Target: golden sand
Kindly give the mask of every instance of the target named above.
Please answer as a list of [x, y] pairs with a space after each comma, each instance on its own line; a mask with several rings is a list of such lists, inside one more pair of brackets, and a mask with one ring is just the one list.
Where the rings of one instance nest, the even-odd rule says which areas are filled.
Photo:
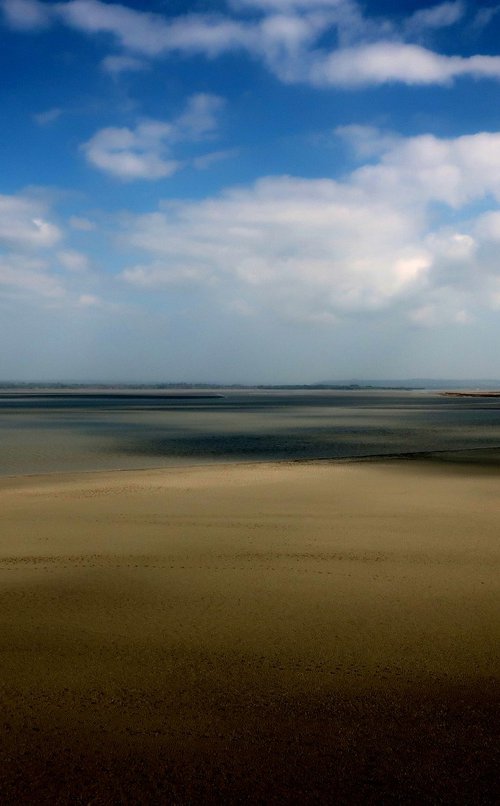
[[2, 699], [0, 751], [0, 801], [4, 803], [392, 803], [493, 803], [495, 787], [495, 726], [498, 702], [500, 475], [499, 471], [419, 462], [396, 461], [374, 464], [345, 463], [226, 465], [199, 468], [0, 479], [0, 687]]

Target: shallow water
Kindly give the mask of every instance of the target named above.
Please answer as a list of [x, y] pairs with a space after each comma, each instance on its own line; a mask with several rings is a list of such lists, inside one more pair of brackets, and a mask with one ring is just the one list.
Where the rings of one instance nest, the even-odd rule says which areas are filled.
[[177, 397], [150, 392], [138, 392], [115, 395], [107, 393], [44, 394], [32, 393], [0, 394], [0, 475], [7, 475], [202, 464], [223, 461], [253, 461], [359, 457], [413, 452], [476, 449], [500, 446], [500, 399], [444, 397], [435, 392], [370, 390], [348, 391], [302, 391], [225, 390], [220, 397]]

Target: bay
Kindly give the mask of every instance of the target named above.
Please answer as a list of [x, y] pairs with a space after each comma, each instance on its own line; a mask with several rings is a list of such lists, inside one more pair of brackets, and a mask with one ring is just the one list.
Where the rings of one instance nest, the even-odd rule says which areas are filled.
[[412, 390], [219, 390], [181, 395], [146, 390], [57, 393], [28, 392], [0, 393], [0, 476], [61, 472], [164, 467], [223, 462], [341, 459], [432, 452], [463, 452], [456, 459], [494, 464], [498, 459], [496, 448], [500, 445], [500, 399], [447, 397], [434, 391]]

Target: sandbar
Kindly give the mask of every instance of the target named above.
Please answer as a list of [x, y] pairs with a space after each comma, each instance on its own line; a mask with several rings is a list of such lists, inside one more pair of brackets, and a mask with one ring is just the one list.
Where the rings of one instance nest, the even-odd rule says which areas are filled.
[[365, 463], [331, 462], [219, 465], [192, 468], [0, 478], [0, 693], [2, 701], [0, 741], [0, 799], [2, 803], [72, 804], [245, 803], [494, 803], [498, 768], [499, 662], [500, 471], [496, 468], [421, 461], [394, 460]]

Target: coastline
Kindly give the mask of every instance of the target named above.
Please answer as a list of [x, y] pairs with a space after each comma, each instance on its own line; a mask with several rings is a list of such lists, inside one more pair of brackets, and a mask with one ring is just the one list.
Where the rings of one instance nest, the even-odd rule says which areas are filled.
[[229, 463], [159, 469], [0, 478], [2, 537], [0, 549], [3, 729], [0, 742], [2, 802], [14, 803], [36, 793], [37, 802], [151, 802], [161, 798], [179, 802], [320, 802], [325, 798], [397, 801], [425, 800], [491, 802], [494, 784], [494, 729], [498, 696], [498, 478], [478, 467], [418, 458], [410, 461], [391, 458], [386, 460]]
[[32, 471], [20, 473], [0, 473], [0, 487], [3, 481], [10, 481], [14, 482], [18, 479], [42, 479], [47, 478], [64, 479], [127, 473], [137, 473], [142, 474], [152, 472], [164, 473], [189, 471], [197, 469], [272, 466], [285, 467], [289, 465], [297, 466], [367, 464], [382, 465], [386, 463], [414, 461], [429, 463], [437, 462], [449, 465], [473, 465], [477, 467], [483, 465], [489, 469], [500, 468], [500, 445], [486, 447], [480, 446], [365, 454], [339, 457], [324, 456], [278, 459], [256, 459], [252, 458], [207, 460], [196, 463], [111, 467], [84, 469], [58, 469], [43, 471]]

